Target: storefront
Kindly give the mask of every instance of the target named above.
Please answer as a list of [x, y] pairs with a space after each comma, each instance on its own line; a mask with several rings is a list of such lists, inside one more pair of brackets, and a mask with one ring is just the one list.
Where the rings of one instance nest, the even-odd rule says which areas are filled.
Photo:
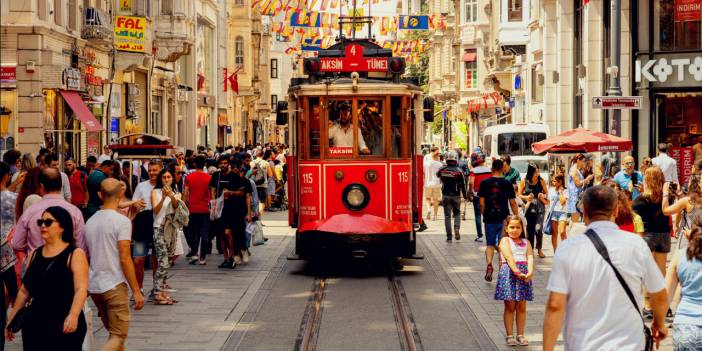
[[639, 0], [637, 5], [631, 10], [641, 18], [635, 34], [638, 40], [634, 40], [633, 74], [635, 95], [643, 96], [644, 100], [643, 108], [632, 115], [632, 133], [635, 145], [635, 153], [640, 159], [646, 156], [655, 156], [657, 144], [661, 142], [671, 143], [673, 147], [685, 149], [693, 145], [702, 134], [702, 0]]
[[2, 65], [0, 68], [0, 157], [8, 150], [12, 149], [16, 146], [17, 120], [17, 93], [16, 84], [17, 80], [16, 73], [16, 65]]

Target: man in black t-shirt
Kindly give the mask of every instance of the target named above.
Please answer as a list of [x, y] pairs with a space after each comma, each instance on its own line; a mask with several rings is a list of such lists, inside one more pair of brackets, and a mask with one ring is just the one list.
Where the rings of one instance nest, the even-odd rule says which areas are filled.
[[516, 195], [512, 184], [503, 177], [503, 164], [502, 160], [497, 159], [492, 162], [492, 177], [484, 180], [480, 183], [478, 195], [480, 198], [480, 207], [485, 225], [486, 239], [486, 257], [487, 267], [485, 277], [486, 282], [492, 280], [493, 267], [492, 264], [494, 254], [499, 242], [499, 239], [503, 231], [504, 220], [510, 215], [510, 206], [514, 214], [518, 213], [518, 208], [515, 199]]
[[[230, 172], [229, 163], [229, 158], [227, 155], [223, 155], [218, 161], [218, 165], [219, 171], [214, 173], [211, 178], [209, 185], [211, 205], [211, 209], [215, 207], [216, 199], [223, 194], [222, 193], [228, 181], [227, 176]], [[223, 237], [224, 227], [224, 210], [222, 210], [222, 215], [219, 219], [215, 219], [210, 227], [210, 241], [213, 237], [216, 238], [216, 246], [219, 253], [224, 255], [225, 260], [218, 266], [221, 268], [233, 268], [228, 265], [229, 260], [225, 253]], [[210, 249], [207, 253], [211, 253]]]
[[245, 237], [246, 223], [250, 220], [251, 196], [253, 189], [248, 179], [241, 177], [240, 172], [242, 165], [241, 161], [235, 158], [229, 158], [229, 171], [226, 175], [222, 175], [220, 182], [224, 199], [224, 207], [222, 213], [222, 222], [224, 230], [223, 241], [223, 251], [225, 257], [224, 268], [234, 268], [243, 261], [246, 254], [246, 241]]

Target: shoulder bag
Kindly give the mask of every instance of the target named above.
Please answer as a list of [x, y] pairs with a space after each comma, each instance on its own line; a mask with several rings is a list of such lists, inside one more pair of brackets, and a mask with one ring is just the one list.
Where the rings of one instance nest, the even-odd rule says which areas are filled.
[[[6, 328], [14, 334], [19, 332], [22, 328], [27, 318], [32, 302], [31, 298], [23, 307], [19, 309], [15, 315]], [[47, 266], [43, 272], [40, 279], [43, 279], [48, 271], [56, 260], [52, 260]], [[32, 257], [30, 264], [32, 263], [36, 257], [36, 252]]]
[[607, 262], [614, 272], [617, 279], [630, 300], [642, 321], [645, 338], [645, 346], [644, 351], [654, 351], [654, 342], [650, 328], [647, 326], [644, 320], [635, 298], [632, 292], [624, 279], [611, 261], [609, 254], [603, 242], [594, 230], [589, 229], [584, 233], [588, 237], [604, 260]]

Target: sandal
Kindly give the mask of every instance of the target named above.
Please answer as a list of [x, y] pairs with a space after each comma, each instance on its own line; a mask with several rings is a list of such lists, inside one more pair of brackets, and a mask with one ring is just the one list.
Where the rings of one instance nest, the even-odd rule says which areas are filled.
[[541, 258], [545, 258], [546, 256], [540, 249], [538, 252], [538, 257]]
[[492, 264], [488, 264], [487, 267], [484, 279], [489, 282], [493, 281], [492, 280], [493, 268]]
[[166, 298], [167, 299], [159, 299], [155, 298], [152, 302], [156, 305], [172, 305], [175, 303], [171, 300]]
[[528, 346], [529, 344], [528, 340], [526, 339], [524, 335], [518, 335], [517, 337], [517, 341], [519, 346]]
[[506, 340], [506, 344], [509, 346], [513, 347], [517, 346], [517, 342], [514, 336], [513, 335], [509, 335], [505, 338]]

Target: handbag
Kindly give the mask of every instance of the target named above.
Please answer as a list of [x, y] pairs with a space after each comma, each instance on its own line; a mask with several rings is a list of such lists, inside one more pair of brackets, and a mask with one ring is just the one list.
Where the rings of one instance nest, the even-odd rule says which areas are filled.
[[542, 226], [543, 229], [542, 232], [547, 235], [551, 235], [552, 229], [552, 223], [553, 211], [556, 205], [554, 202], [550, 207], [548, 211], [548, 213], [544, 218], [544, 220]]
[[645, 346], [644, 351], [653, 351], [654, 343], [651, 330], [646, 324], [644, 320], [635, 298], [632, 292], [624, 279], [611, 261], [609, 254], [603, 242], [594, 230], [589, 229], [584, 233], [588, 237], [604, 260], [606, 261], [613, 270], [617, 279], [626, 293], [629, 299], [634, 306], [642, 321], [645, 338]]
[[[9, 330], [14, 334], [19, 332], [22, 328], [26, 320], [32, 304], [31, 300], [18, 310], [14, 317], [6, 327]], [[44, 277], [55, 261], [55, 260], [49, 263], [41, 275], [41, 280]], [[30, 262], [30, 264], [35, 260], [36, 254], [35, 254]]]

